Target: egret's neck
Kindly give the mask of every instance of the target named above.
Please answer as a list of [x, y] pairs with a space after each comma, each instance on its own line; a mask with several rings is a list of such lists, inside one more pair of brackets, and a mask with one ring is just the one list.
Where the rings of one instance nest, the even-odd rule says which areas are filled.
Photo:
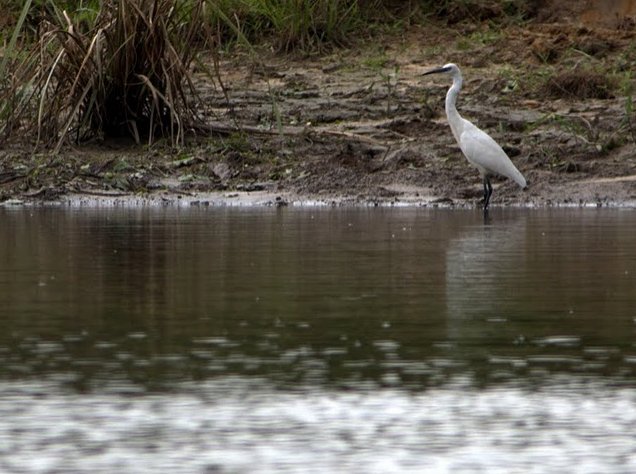
[[459, 136], [461, 132], [462, 119], [457, 110], [456, 105], [456, 101], [462, 85], [462, 75], [458, 73], [453, 75], [453, 83], [446, 96], [445, 107], [447, 118], [455, 137], [459, 142]]

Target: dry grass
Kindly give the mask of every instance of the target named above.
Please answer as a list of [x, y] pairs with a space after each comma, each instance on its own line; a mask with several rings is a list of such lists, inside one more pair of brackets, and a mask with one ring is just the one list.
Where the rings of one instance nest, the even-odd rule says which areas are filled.
[[105, 0], [92, 25], [79, 27], [64, 10], [40, 23], [37, 43], [16, 59], [10, 68], [12, 72], [0, 99], [13, 113], [5, 115], [5, 132], [15, 135], [34, 134], [39, 144], [54, 145], [57, 151], [66, 139], [72, 136], [76, 143], [95, 138], [130, 135], [138, 142], [145, 140], [152, 142], [159, 137], [169, 138], [173, 144], [183, 143], [185, 130], [197, 119], [196, 92], [191, 79], [190, 68], [200, 48], [205, 24], [203, 17], [203, 1], [180, 2], [175, 0]]
[[574, 70], [560, 73], [548, 79], [544, 86], [544, 91], [548, 96], [556, 98], [583, 99], [605, 99], [612, 98], [616, 85], [608, 75], [589, 70]]

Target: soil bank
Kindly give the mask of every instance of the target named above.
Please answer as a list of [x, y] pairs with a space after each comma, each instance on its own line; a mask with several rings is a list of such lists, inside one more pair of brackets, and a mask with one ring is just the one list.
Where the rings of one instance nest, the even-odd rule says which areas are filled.
[[[354, 48], [310, 57], [282, 56], [263, 50], [258, 55], [236, 52], [221, 58], [220, 69], [225, 90], [202, 75], [197, 82], [208, 109], [204, 112], [207, 132], [194, 135], [183, 149], [175, 150], [161, 143], [148, 147], [121, 141], [69, 147], [57, 156], [15, 145], [0, 151], [0, 199], [4, 204], [54, 202], [77, 204], [181, 204], [196, 205], [374, 204], [479, 207], [483, 188], [477, 171], [468, 164], [453, 139], [444, 114], [444, 97], [450, 82], [448, 76], [420, 76], [428, 68], [455, 61], [462, 69], [465, 83], [457, 105], [461, 114], [495, 137], [529, 181], [529, 187], [524, 192], [507, 179], [495, 180], [492, 206], [633, 206], [636, 201], [636, 122], [632, 124], [631, 69], [636, 59], [634, 23], [608, 24], [609, 19], [586, 12], [569, 12], [571, 16], [548, 16], [542, 21], [494, 26], [488, 23], [462, 24], [451, 29], [432, 24], [390, 33]], [[613, 87], [603, 93], [585, 88], [559, 91], [559, 75], [567, 71], [589, 88], [600, 77]]]

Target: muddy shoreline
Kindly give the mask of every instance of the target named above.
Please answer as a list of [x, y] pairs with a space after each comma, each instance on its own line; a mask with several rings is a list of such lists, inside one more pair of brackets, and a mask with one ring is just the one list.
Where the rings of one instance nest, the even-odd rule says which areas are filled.
[[[398, 198], [364, 198], [338, 195], [328, 196], [304, 196], [287, 192], [275, 193], [264, 191], [252, 192], [213, 192], [188, 195], [160, 193], [142, 196], [119, 194], [112, 195], [70, 194], [51, 200], [11, 198], [0, 202], [0, 207], [11, 208], [28, 207], [95, 208], [156, 208], [165, 207], [188, 208], [244, 208], [248, 207], [275, 208], [373, 207], [447, 209], [482, 209], [481, 203], [471, 200], [455, 200], [430, 196], [422, 196], [418, 193], [410, 194], [403, 194]], [[505, 204], [494, 204], [489, 207], [492, 212], [506, 208], [529, 209], [554, 208], [623, 208], [636, 209], [636, 199], [614, 200], [607, 197], [605, 199], [546, 201], [527, 200], [527, 201], [508, 199]]]
[[[622, 30], [557, 23], [536, 23], [493, 29], [487, 25], [464, 25], [462, 31], [429, 26], [387, 36], [379, 43], [319, 56], [297, 58], [264, 51], [259, 58], [241, 52], [221, 57], [223, 88], [201, 75], [197, 85], [208, 108], [203, 112], [205, 127], [192, 135], [184, 149], [171, 149], [167, 144], [140, 146], [121, 140], [65, 148], [59, 156], [14, 143], [0, 151], [0, 200], [4, 205], [50, 203], [69, 205], [255, 205], [385, 205], [478, 208], [483, 193], [479, 173], [467, 163], [455, 143], [444, 115], [444, 97], [450, 82], [447, 77], [421, 77], [425, 69], [452, 61], [461, 66], [465, 83], [457, 105], [460, 113], [493, 136], [528, 180], [530, 186], [524, 192], [506, 179], [494, 180], [493, 209], [506, 206], [525, 207], [567, 206], [636, 207], [636, 119], [631, 114], [629, 87], [619, 81], [633, 80], [623, 65], [636, 59], [636, 28]], [[599, 70], [605, 67], [616, 88], [604, 98], [557, 95], [545, 85], [562, 70], [579, 71], [582, 60]], [[549, 63], [541, 60], [543, 52], [552, 58]], [[579, 53], [586, 46], [591, 53]]]

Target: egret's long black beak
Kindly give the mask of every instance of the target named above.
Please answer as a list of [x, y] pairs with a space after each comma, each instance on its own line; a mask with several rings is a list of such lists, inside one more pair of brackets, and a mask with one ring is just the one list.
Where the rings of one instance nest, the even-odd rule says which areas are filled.
[[434, 69], [423, 73], [422, 75], [427, 75], [437, 73], [444, 73], [450, 71], [451, 68], [449, 67], [441, 67]]

